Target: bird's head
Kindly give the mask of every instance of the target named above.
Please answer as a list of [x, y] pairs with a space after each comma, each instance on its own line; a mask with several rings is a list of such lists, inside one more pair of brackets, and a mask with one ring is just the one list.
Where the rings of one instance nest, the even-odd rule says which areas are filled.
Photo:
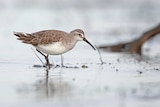
[[94, 50], [96, 50], [94, 46], [86, 39], [84, 35], [84, 31], [80, 29], [76, 29], [70, 32], [70, 35], [71, 33], [74, 37], [74, 39], [76, 39], [78, 41], [84, 41], [90, 45]]

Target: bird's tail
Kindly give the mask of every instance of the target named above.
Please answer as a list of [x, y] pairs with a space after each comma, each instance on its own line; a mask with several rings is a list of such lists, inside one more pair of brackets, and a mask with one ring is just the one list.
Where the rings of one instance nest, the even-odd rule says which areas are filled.
[[22, 41], [24, 43], [28, 44], [32, 44], [33, 41], [35, 37], [33, 35], [25, 33], [18, 32], [14, 32], [14, 35], [18, 37], [17, 39]]

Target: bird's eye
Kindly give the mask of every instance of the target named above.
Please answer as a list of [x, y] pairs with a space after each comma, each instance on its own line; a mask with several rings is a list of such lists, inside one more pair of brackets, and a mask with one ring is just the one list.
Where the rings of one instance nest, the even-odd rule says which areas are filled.
[[80, 36], [81, 36], [81, 34], [77, 34]]

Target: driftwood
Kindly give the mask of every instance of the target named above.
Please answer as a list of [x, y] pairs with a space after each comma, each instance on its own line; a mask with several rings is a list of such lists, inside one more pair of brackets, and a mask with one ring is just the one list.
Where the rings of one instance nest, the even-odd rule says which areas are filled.
[[109, 49], [111, 50], [109, 51], [116, 52], [127, 52], [131, 53], [140, 54], [141, 56], [142, 50], [142, 45], [148, 40], [160, 33], [160, 23], [159, 25], [149, 30], [142, 34], [142, 36], [140, 38], [130, 42], [126, 43], [119, 44], [115, 45], [107, 46], [109, 45], [105, 46], [100, 46], [99, 48], [101, 49], [106, 49], [104, 50]]

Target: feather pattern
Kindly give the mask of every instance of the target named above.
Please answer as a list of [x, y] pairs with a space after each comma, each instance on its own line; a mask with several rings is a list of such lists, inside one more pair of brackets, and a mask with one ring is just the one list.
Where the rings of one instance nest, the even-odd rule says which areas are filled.
[[46, 31], [41, 31], [30, 34], [26, 33], [21, 33], [17, 32], [19, 33], [14, 33], [14, 36], [15, 34], [18, 38], [19, 41], [20, 39], [23, 43], [30, 44], [31, 44], [35, 46], [40, 44], [45, 45], [50, 44], [54, 42], [58, 42], [63, 40], [61, 39], [65, 39], [65, 36], [69, 34], [67, 33], [62, 31], [54, 30], [44, 30]]

